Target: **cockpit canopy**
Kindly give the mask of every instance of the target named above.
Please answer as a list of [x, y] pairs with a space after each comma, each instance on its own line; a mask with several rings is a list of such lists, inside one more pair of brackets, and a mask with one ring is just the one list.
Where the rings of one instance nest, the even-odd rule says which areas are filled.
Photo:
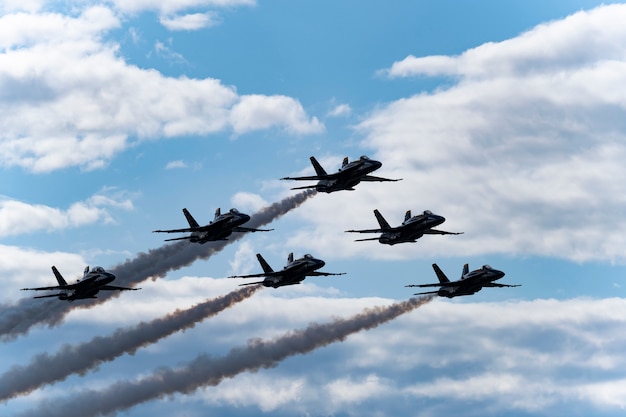
[[97, 266], [95, 267], [90, 271], [92, 272], [99, 273], [103, 273], [105, 272], [104, 268], [100, 267], [101, 266]]
[[368, 160], [371, 158], [367, 157], [369, 156], [363, 155], [361, 156], [360, 156], [359, 160]]
[[426, 215], [432, 215], [433, 213], [429, 210], [424, 210], [423, 214]]
[[493, 268], [489, 265], [483, 265], [482, 268], [484, 270], [492, 270]]
[[310, 254], [305, 254], [304, 257], [306, 259], [314, 259], [312, 255]]
[[238, 214], [239, 212], [236, 208], [232, 208], [228, 211], [233, 214]]

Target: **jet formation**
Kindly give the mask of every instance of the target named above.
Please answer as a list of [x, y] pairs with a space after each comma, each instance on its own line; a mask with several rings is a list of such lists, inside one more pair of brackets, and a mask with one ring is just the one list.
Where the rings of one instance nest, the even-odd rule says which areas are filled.
[[402, 224], [396, 227], [391, 227], [379, 211], [375, 208], [374, 214], [380, 226], [378, 229], [348, 230], [345, 232], [356, 233], [382, 233], [379, 237], [359, 239], [354, 241], [364, 241], [377, 240], [382, 244], [394, 245], [399, 243], [414, 242], [425, 234], [454, 235], [462, 234], [464, 232], [448, 232], [432, 228], [439, 225], [445, 221], [445, 217], [434, 214], [429, 210], [425, 210], [421, 215], [412, 216], [411, 210], [406, 211], [404, 220]]
[[441, 270], [435, 262], [432, 266], [440, 283], [413, 285], [406, 285], [406, 287], [440, 287], [438, 290], [418, 293], [413, 295], [432, 294], [436, 294], [443, 297], [452, 298], [458, 296], [470, 295], [475, 293], [486, 287], [495, 287], [499, 288], [508, 287], [516, 287], [521, 286], [518, 284], [510, 285], [493, 282], [503, 278], [505, 273], [501, 271], [494, 269], [490, 265], [485, 265], [481, 268], [470, 272], [468, 263], [464, 265], [460, 279], [456, 281], [450, 281], [442, 270]]
[[242, 227], [241, 225], [249, 221], [251, 216], [240, 212], [236, 209], [232, 208], [226, 213], [222, 214], [219, 207], [216, 209], [214, 219], [208, 225], [200, 226], [187, 209], [183, 208], [182, 210], [189, 224], [189, 228], [165, 230], [154, 230], [153, 233], [181, 233], [190, 232], [190, 235], [182, 237], [167, 239], [164, 241], [189, 240], [190, 242], [203, 244], [210, 241], [226, 240], [234, 232], [247, 232], [270, 231], [274, 229], [261, 229]]
[[355, 186], [363, 181], [370, 182], [393, 182], [402, 180], [400, 179], [389, 179], [368, 175], [372, 172], [380, 168], [383, 164], [379, 161], [373, 160], [366, 156], [362, 156], [357, 160], [349, 162], [348, 157], [343, 158], [342, 166], [336, 173], [328, 174], [315, 157], [311, 156], [310, 160], [316, 172], [315, 176], [287, 177], [281, 178], [281, 180], [317, 180], [318, 184], [291, 188], [292, 190], [305, 189], [309, 189], [313, 188], [320, 192], [330, 193], [343, 190], [348, 190], [353, 191]]
[[61, 290], [58, 293], [33, 297], [34, 298], [44, 298], [55, 297], [61, 300], [72, 301], [79, 299], [96, 298], [99, 291], [112, 291], [135, 290], [140, 288], [132, 288], [107, 285], [116, 279], [115, 275], [105, 271], [102, 267], [97, 266], [90, 270], [88, 265], [84, 270], [83, 277], [73, 284], [68, 284], [55, 266], [52, 266], [52, 271], [56, 278], [59, 285], [55, 286], [32, 288], [24, 288], [21, 290], [32, 290], [36, 291], [45, 290]]
[[[382, 166], [381, 162], [362, 156], [357, 160], [350, 162], [346, 156], [340, 169], [335, 173], [329, 175], [312, 155], [310, 159], [317, 175], [311, 176], [280, 178], [284, 180], [317, 180], [318, 184], [292, 188], [293, 190], [304, 189], [314, 189], [319, 192], [330, 193], [343, 190], [353, 190], [356, 185], [363, 181], [370, 182], [393, 182], [402, 180], [377, 177], [369, 174]], [[378, 240], [380, 244], [394, 245], [400, 243], [415, 242], [424, 235], [458, 235], [464, 232], [448, 232], [433, 228], [445, 222], [444, 217], [426, 210], [421, 214], [412, 217], [411, 210], [407, 210], [402, 224], [392, 228], [376, 208], [374, 214], [380, 227], [376, 229], [350, 230], [344, 231], [351, 233], [381, 233], [378, 237], [356, 239], [355, 241]], [[154, 230], [155, 233], [191, 233], [186, 236], [167, 239], [165, 241], [187, 240], [192, 243], [202, 244], [213, 241], [225, 241], [234, 232], [266, 232], [274, 229], [260, 229], [241, 226], [250, 220], [250, 216], [232, 208], [226, 213], [222, 214], [220, 208], [216, 209], [214, 219], [208, 225], [200, 226], [187, 209], [183, 208], [183, 213], [189, 225], [188, 228], [161, 230]], [[229, 278], [247, 278], [264, 277], [262, 281], [240, 284], [241, 286], [260, 284], [266, 287], [277, 288], [283, 286], [300, 284], [307, 276], [325, 276], [342, 275], [346, 273], [332, 273], [317, 271], [325, 265], [324, 261], [309, 254], [294, 260], [293, 252], [288, 255], [287, 264], [279, 271], [274, 271], [260, 253], [255, 254], [264, 272], [256, 274], [230, 276]], [[435, 294], [449, 298], [476, 293], [484, 287], [515, 287], [520, 285], [506, 285], [493, 282], [504, 276], [504, 272], [493, 269], [487, 265], [477, 270], [470, 272], [466, 263], [459, 281], [450, 281], [436, 264], [432, 264], [440, 283], [413, 285], [406, 287], [439, 287], [438, 290], [419, 293], [414, 295]], [[62, 300], [72, 301], [78, 299], [95, 298], [99, 291], [124, 290], [134, 290], [138, 289], [108, 285], [115, 279], [115, 275], [106, 271], [101, 267], [96, 267], [90, 271], [89, 267], [85, 268], [82, 279], [73, 284], [68, 284], [56, 268], [51, 266], [59, 285], [35, 288], [23, 288], [23, 290], [60, 290], [58, 293], [33, 297], [38, 298], [56, 297]]]
[[263, 270], [263, 273], [231, 276], [228, 278], [244, 278], [265, 277], [264, 281], [240, 284], [240, 286], [260, 284], [266, 287], [270, 287], [277, 288], [281, 286], [300, 284], [307, 276], [326, 276], [343, 275], [346, 273], [331, 273], [317, 271], [326, 264], [323, 260], [315, 258], [311, 254], [306, 254], [301, 258], [294, 260], [293, 253], [289, 253], [287, 265], [280, 271], [274, 271], [259, 252], [256, 256]]

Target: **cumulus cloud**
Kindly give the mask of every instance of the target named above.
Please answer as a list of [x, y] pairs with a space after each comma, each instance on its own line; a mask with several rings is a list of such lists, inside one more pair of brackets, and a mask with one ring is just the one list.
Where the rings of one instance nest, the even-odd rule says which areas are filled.
[[197, 13], [164, 17], [160, 17], [160, 23], [168, 29], [172, 31], [180, 31], [184, 30], [189, 31], [213, 26], [220, 23], [219, 17], [214, 13], [207, 12], [205, 13]]
[[[2, 130], [0, 137], [0, 165], [19, 166], [34, 172], [47, 172], [70, 166], [79, 166], [85, 169], [96, 169], [105, 166], [110, 159], [127, 148], [133, 141], [187, 135], [209, 134], [231, 129], [237, 134], [276, 127], [291, 133], [304, 134], [322, 131], [324, 126], [314, 117], [309, 117], [298, 101], [287, 96], [238, 96], [234, 88], [212, 78], [198, 79], [167, 77], [154, 70], [142, 69], [127, 63], [119, 56], [117, 43], [103, 40], [109, 32], [120, 27], [120, 18], [109, 8], [98, 6], [88, 8], [75, 17], [55, 13], [35, 13], [17, 12], [0, 17], [0, 123]], [[157, 45], [159, 53], [176, 53], [162, 43]]]
[[167, 0], [163, 1], [157, 0], [133, 0], [129, 1], [119, 0], [112, 0], [116, 9], [124, 13], [137, 13], [143, 11], [157, 11], [166, 16], [186, 10], [191, 9], [214, 8], [229, 8], [241, 6], [255, 6], [256, 0], [186, 0], [182, 1], [174, 0]]
[[346, 116], [350, 115], [352, 111], [351, 107], [347, 104], [339, 104], [329, 111], [328, 116], [331, 117], [339, 117]]
[[171, 161], [167, 163], [165, 169], [169, 170], [172, 169], [187, 168], [187, 164], [183, 161], [181, 160], [177, 160], [175, 161]]
[[284, 96], [278, 96], [249, 95], [241, 97], [240, 101], [234, 106], [230, 115], [230, 121], [235, 132], [239, 134], [248, 132], [253, 130], [266, 129], [287, 122], [285, 127], [289, 132], [301, 134], [322, 132], [324, 128], [317, 118], [309, 119], [306, 114], [301, 104], [296, 100], [290, 97]]
[[112, 190], [103, 190], [103, 193], [95, 194], [86, 200], [73, 203], [65, 210], [40, 204], [32, 204], [7, 198], [0, 200], [0, 236], [10, 236], [29, 233], [42, 230], [51, 231], [77, 227], [98, 222], [111, 223], [114, 219], [109, 212], [109, 208], [127, 210], [133, 210], [133, 204], [131, 198], [125, 193]]
[[268, 205], [269, 203], [259, 195], [254, 193], [244, 192], [237, 192], [231, 199], [232, 204], [239, 209], [255, 212]]
[[[17, 247], [8, 245], [0, 245], [0, 250], [3, 255], [0, 259], [0, 274], [3, 278], [4, 283], [12, 290], [2, 292], [1, 296], [3, 300], [8, 299], [15, 299], [17, 295], [14, 291], [25, 286], [32, 286], [50, 284], [55, 283], [53, 274], [52, 276], [51, 266], [56, 265], [62, 269], [66, 268], [70, 271], [81, 272], [87, 263], [85, 259], [79, 255], [61, 251], [49, 252], [26, 248]], [[71, 273], [67, 274], [73, 276], [77, 274]]]
[[327, 234], [324, 229], [375, 228], [371, 211], [377, 207], [394, 226], [400, 224], [404, 210], [420, 211], [428, 209], [447, 218], [441, 229], [466, 232], [461, 236], [425, 236], [419, 243], [419, 256], [447, 255], [466, 256], [494, 253], [549, 256], [581, 262], [593, 260], [624, 262], [626, 242], [626, 198], [620, 187], [626, 180], [626, 125], [624, 115], [626, 91], [615, 87], [626, 84], [626, 27], [620, 23], [626, 16], [626, 5], [612, 5], [578, 13], [565, 19], [544, 24], [509, 40], [481, 45], [456, 56], [409, 58], [392, 66], [389, 72], [392, 76], [451, 75], [458, 79], [450, 88], [418, 94], [389, 103], [375, 110], [359, 124], [358, 129], [365, 137], [362, 145], [372, 149], [384, 165], [375, 175], [405, 178], [401, 182], [390, 184], [361, 183], [355, 193], [319, 203], [313, 202], [297, 212], [306, 221], [314, 219], [318, 239], [297, 235], [290, 243], [323, 250], [329, 239], [335, 239], [334, 253], [387, 258], [416, 256], [411, 244], [389, 251], [372, 242], [359, 244]]
[[[622, 369], [625, 363], [623, 356], [626, 340], [621, 330], [626, 322], [624, 299], [595, 299], [514, 301], [493, 303], [461, 303], [436, 300], [416, 311], [374, 330], [353, 335], [344, 341], [310, 354], [306, 360], [295, 358], [277, 368], [239, 376], [214, 387], [192, 394], [190, 398], [221, 407], [257, 407], [261, 410], [287, 415], [306, 411], [317, 415], [338, 413], [368, 416], [411, 413], [418, 404], [422, 414], [453, 415], [463, 410], [464, 415], [502, 415], [521, 411], [538, 415], [554, 415], [555, 411], [576, 407], [592, 415], [600, 411], [618, 413], [624, 406]], [[392, 300], [345, 298], [330, 298], [321, 295], [284, 297], [279, 291], [262, 290], [252, 298], [202, 325], [197, 340], [208, 348], [228, 349], [252, 336], [270, 338], [314, 321], [326, 321], [332, 316], [348, 316], [368, 306], [391, 303]], [[186, 278], [184, 282], [170, 282], [165, 289], [154, 287], [150, 295], [168, 305], [168, 312], [175, 303], [168, 299], [168, 291], [173, 290], [172, 297], [193, 297], [202, 292], [210, 295], [224, 290], [228, 280], [214, 280], [206, 278]], [[106, 310], [106, 305], [73, 316], [82, 321], [124, 320], [124, 312], [131, 308], [119, 302], [122, 313]], [[161, 350], [172, 349], [179, 361], [181, 345], [161, 344]], [[144, 305], [161, 306], [161, 302], [148, 302], [142, 297], [136, 301], [140, 313]], [[191, 400], [174, 405], [190, 411], [195, 407]], [[143, 361], [148, 353], [139, 351], [132, 361]], [[67, 383], [85, 385], [82, 380]]]

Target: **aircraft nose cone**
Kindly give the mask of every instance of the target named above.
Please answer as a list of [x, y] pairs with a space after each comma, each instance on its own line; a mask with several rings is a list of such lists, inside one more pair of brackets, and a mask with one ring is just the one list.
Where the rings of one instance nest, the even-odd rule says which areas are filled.
[[241, 218], [246, 222], [250, 220], [251, 218], [251, 216], [246, 214], [241, 214]]
[[325, 261], [321, 260], [318, 260], [318, 264], [320, 268], [325, 266]]

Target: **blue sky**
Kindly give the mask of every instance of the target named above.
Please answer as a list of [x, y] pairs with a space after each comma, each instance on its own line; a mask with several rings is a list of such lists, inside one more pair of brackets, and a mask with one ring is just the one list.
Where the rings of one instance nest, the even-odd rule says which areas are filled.
[[[3, 309], [25, 296], [19, 288], [51, 284], [53, 263], [69, 278], [78, 277], [85, 265], [113, 267], [164, 242], [150, 230], [185, 226], [181, 208], [187, 207], [200, 223], [208, 223], [217, 207], [251, 213], [296, 193], [281, 177], [313, 173], [308, 158], [314, 154], [330, 172], [336, 170], [344, 156], [354, 159], [365, 154], [384, 163], [376, 174], [403, 182], [361, 184], [352, 192], [317, 195], [272, 223], [273, 232], [247, 235], [211, 257], [141, 284], [143, 289], [87, 309], [74, 309], [59, 327], [38, 326], [14, 339], [2, 341], [3, 373], [43, 352], [54, 353], [65, 343], [75, 345], [233, 291], [239, 283], [223, 277], [260, 271], [254, 255], [260, 251], [275, 269], [284, 266], [288, 252], [312, 254], [326, 261], [325, 271], [348, 273], [343, 277], [313, 278], [294, 288], [265, 289], [213, 318], [88, 372], [3, 403], [0, 414], [15, 415], [43, 401], [56, 401], [85, 389], [106, 390], [113, 382], [140, 378], [160, 366], [178, 366], [205, 352], [219, 356], [255, 337], [273, 338], [292, 330], [411, 297], [406, 284], [433, 282], [432, 262], [437, 262], [451, 278], [459, 275], [464, 262], [475, 268], [487, 263], [506, 272], [503, 283], [521, 283], [519, 288], [487, 289], [471, 297], [433, 301], [385, 325], [255, 373], [243, 373], [216, 386], [147, 402], [123, 412], [128, 416], [179, 415], [415, 415], [621, 415], [626, 406], [623, 367], [624, 281], [626, 236], [624, 184], [626, 81], [625, 4], [590, 1], [361, 2], [228, 0], [218, 1], [48, 2], [4, 2], [0, 8], [0, 163], [3, 179], [0, 189], [0, 270], [4, 278]], [[466, 232], [459, 236], [426, 236], [416, 243], [384, 247], [375, 242], [357, 242], [343, 230], [375, 227], [374, 208], [378, 208], [392, 225], [401, 223], [406, 209], [417, 213], [428, 209], [447, 218], [441, 229]]]

